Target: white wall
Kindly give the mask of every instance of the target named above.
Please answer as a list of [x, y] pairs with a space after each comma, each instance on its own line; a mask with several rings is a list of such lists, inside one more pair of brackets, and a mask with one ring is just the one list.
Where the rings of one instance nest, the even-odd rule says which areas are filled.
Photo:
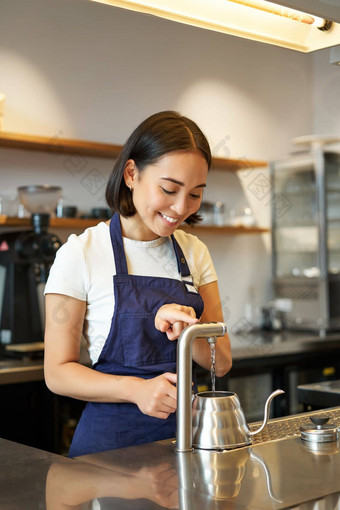
[[314, 57], [314, 96], [313, 100], [314, 122], [314, 134], [326, 134], [335, 135], [340, 138], [340, 67], [329, 63], [330, 50], [326, 49], [321, 51], [315, 52]]
[[64, 136], [120, 143], [124, 141], [134, 125], [155, 111], [166, 108], [176, 108], [196, 118], [208, 134], [213, 148], [226, 136], [228, 148], [234, 157], [241, 156], [271, 158], [285, 153], [291, 136], [305, 133], [312, 121], [311, 101], [312, 97], [311, 81], [313, 77], [312, 57], [295, 52], [191, 27], [156, 18], [82, 0], [32, 0], [25, 2], [18, 0], [2, 0], [0, 23], [0, 70], [1, 88], [7, 95], [5, 129], [54, 136], [61, 130]]
[[[0, 91], [7, 95], [3, 130], [16, 132], [117, 143], [123, 143], [133, 128], [149, 114], [164, 109], [176, 109], [196, 120], [208, 136], [215, 155], [269, 160], [287, 155], [291, 146], [290, 141], [293, 136], [309, 134], [325, 127], [332, 112], [325, 111], [318, 122], [314, 117], [314, 110], [319, 114], [313, 83], [322, 88], [328, 69], [322, 51], [317, 57], [199, 29], [82, 0], [2, 0], [0, 22]], [[83, 212], [103, 203], [104, 182], [112, 167], [112, 161], [92, 158], [82, 158], [12, 150], [1, 150], [0, 185], [2, 192], [14, 193], [17, 185], [33, 183], [62, 184], [67, 203], [78, 205]], [[269, 235], [217, 237], [206, 233], [202, 238], [209, 246], [218, 271], [225, 318], [232, 325], [243, 316], [250, 287], [259, 305], [270, 296], [270, 264]], [[261, 225], [269, 225], [269, 195], [256, 196], [253, 191], [254, 179], [259, 175], [266, 175], [266, 170], [257, 170], [244, 175], [240, 178], [220, 172], [211, 173], [206, 199], [224, 201], [227, 208], [250, 203]], [[89, 191], [85, 181], [94, 169], [103, 178], [98, 190]], [[339, 120], [334, 118], [332, 129], [337, 129]], [[326, 73], [319, 77], [319, 67]], [[339, 107], [338, 96], [332, 91]]]

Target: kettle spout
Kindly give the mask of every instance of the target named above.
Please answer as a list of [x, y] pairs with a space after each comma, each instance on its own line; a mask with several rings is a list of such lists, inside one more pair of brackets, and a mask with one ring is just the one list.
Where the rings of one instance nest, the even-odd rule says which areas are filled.
[[279, 389], [275, 391], [267, 398], [264, 409], [264, 417], [263, 422], [259, 428], [257, 430], [249, 432], [250, 437], [259, 433], [264, 429], [267, 424], [269, 416], [270, 406], [272, 399], [280, 394], [286, 393], [283, 390]]

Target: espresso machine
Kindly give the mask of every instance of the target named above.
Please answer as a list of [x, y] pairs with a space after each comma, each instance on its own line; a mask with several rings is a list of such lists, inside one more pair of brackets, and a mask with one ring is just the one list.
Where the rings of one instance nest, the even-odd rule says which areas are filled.
[[50, 214], [55, 210], [58, 201], [61, 196], [61, 188], [57, 186], [40, 185], [42, 186], [26, 186], [17, 188], [20, 201], [31, 214], [31, 229], [7, 232], [0, 234], [0, 339], [2, 349], [7, 352], [9, 345], [42, 342], [44, 327], [44, 298], [43, 293], [46, 281], [57, 251], [62, 244], [56, 235], [48, 232]]

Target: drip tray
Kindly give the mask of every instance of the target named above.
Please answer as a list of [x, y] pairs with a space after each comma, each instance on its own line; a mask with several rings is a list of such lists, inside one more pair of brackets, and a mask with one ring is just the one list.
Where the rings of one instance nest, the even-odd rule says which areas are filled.
[[[302, 425], [311, 424], [310, 416], [316, 416], [320, 415], [329, 417], [329, 422], [340, 428], [340, 407], [330, 409], [322, 410], [290, 416], [282, 418], [269, 420], [266, 426], [262, 432], [252, 437], [252, 444], [254, 445], [283, 439], [301, 435], [300, 428]], [[249, 424], [249, 429], [253, 431], [260, 427], [261, 422], [256, 423]]]

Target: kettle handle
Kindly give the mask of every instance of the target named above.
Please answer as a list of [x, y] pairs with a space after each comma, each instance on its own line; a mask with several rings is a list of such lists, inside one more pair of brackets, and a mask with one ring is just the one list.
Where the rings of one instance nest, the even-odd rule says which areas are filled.
[[283, 390], [279, 389], [270, 394], [266, 401], [264, 409], [264, 417], [262, 425], [256, 430], [254, 431], [250, 431], [248, 436], [252, 436], [257, 434], [261, 432], [267, 424], [269, 416], [270, 404], [273, 398], [280, 394], [286, 393]]

